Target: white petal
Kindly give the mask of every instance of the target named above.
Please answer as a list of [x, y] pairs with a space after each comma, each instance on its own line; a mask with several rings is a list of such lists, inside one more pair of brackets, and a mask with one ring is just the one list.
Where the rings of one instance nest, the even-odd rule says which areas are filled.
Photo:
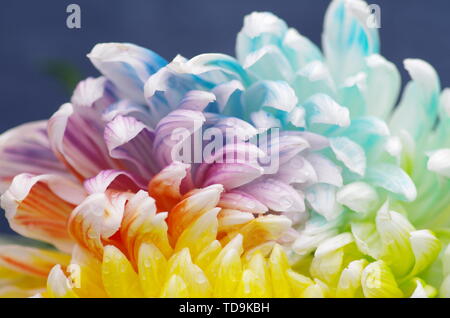
[[350, 125], [350, 119], [349, 112], [347, 108], [341, 106], [330, 97], [324, 94], [316, 94], [306, 101], [303, 105], [307, 112], [307, 120], [309, 124], [322, 124], [337, 125], [343, 127]]
[[341, 204], [346, 206], [352, 210], [361, 213], [367, 213], [373, 210], [377, 206], [379, 198], [377, 193], [373, 187], [366, 183], [362, 182], [355, 182], [346, 185], [339, 190], [337, 194], [337, 201]]
[[348, 138], [344, 137], [337, 137], [333, 138], [330, 138], [330, 145], [338, 160], [344, 163], [347, 168], [361, 176], [364, 176], [366, 167], [366, 158], [365, 153], [362, 147]]
[[336, 187], [332, 185], [321, 183], [310, 186], [306, 189], [306, 197], [309, 203], [314, 210], [318, 213], [324, 216], [327, 220], [331, 220], [337, 218], [343, 210], [342, 206], [337, 203], [336, 198]]
[[427, 166], [428, 170], [438, 173], [440, 175], [450, 178], [450, 149], [441, 149], [434, 152], [433, 152], [428, 161], [428, 162]]
[[368, 68], [368, 74], [366, 88], [364, 94], [367, 105], [368, 114], [374, 116], [384, 118], [389, 114], [395, 105], [400, 91], [401, 81], [400, 73], [399, 72], [394, 64], [388, 61], [380, 55], [375, 54], [370, 56], [366, 59]]

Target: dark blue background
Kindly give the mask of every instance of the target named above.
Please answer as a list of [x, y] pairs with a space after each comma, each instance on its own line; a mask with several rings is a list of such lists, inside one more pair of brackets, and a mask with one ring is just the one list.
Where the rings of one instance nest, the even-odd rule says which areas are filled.
[[[330, 1], [324, 0], [135, 0], [122, 1], [106, 0], [74, 0], [70, 1], [56, 0], [1, 0], [0, 5], [0, 133], [23, 122], [47, 118], [63, 103], [69, 99], [68, 92], [58, 79], [49, 74], [48, 64], [53, 61], [63, 62], [74, 67], [85, 77], [98, 75], [85, 56], [96, 42], [132, 42], [152, 49], [170, 61], [177, 53], [187, 57], [207, 52], [234, 54], [235, 37], [241, 27], [244, 15], [254, 11], [271, 11], [319, 45], [324, 13]], [[444, 86], [450, 86], [450, 0], [374, 0], [368, 3], [375, 3], [381, 6], [382, 14], [381, 42], [383, 55], [402, 68], [402, 60], [409, 57], [425, 59], [437, 68]], [[66, 6], [72, 2], [81, 5], [82, 28], [70, 30], [66, 26]], [[0, 217], [0, 229], [5, 228], [5, 219]], [[402, 70], [403, 78], [408, 79]]]

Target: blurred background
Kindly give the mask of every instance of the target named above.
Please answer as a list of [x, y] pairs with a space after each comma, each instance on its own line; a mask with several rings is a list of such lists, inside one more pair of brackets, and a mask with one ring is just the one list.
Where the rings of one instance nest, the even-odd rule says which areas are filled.
[[[90, 76], [98, 76], [97, 72], [90, 64], [86, 55], [97, 42], [130, 42], [152, 49], [168, 60], [179, 54], [189, 58], [201, 53], [219, 52], [234, 55], [235, 36], [242, 26], [243, 16], [254, 11], [271, 11], [320, 46], [323, 19], [329, 0], [122, 0], [34, 0], [1, 0], [0, 8], [0, 133], [21, 123], [47, 118], [69, 99], [71, 90], [79, 79]], [[384, 56], [399, 67], [405, 83], [408, 79], [401, 62], [406, 58], [421, 58], [426, 60], [438, 70], [443, 87], [450, 86], [450, 18], [450, 0], [371, 0], [367, 2], [381, 6], [381, 49]], [[66, 8], [71, 2], [81, 6], [81, 29], [67, 29], [66, 24]], [[9, 232], [5, 218], [0, 214], [0, 231]]]

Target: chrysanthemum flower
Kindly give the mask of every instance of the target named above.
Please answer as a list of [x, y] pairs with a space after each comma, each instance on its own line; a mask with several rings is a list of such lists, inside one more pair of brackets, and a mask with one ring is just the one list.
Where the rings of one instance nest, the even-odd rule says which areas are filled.
[[[62, 251], [16, 246], [0, 247], [0, 293], [6, 296], [83, 297], [120, 296], [175, 297], [241, 296], [258, 297], [430, 297], [450, 294], [449, 248], [441, 251], [442, 243], [448, 243], [449, 192], [449, 92], [442, 92], [435, 70], [424, 61], [409, 59], [404, 63], [412, 78], [398, 107], [394, 107], [400, 91], [400, 76], [395, 66], [380, 55], [377, 30], [366, 25], [370, 14], [366, 2], [359, 0], [333, 0], [326, 14], [322, 52], [311, 42], [271, 13], [253, 13], [246, 17], [237, 39], [237, 59], [221, 54], [203, 54], [188, 60], [178, 55], [170, 64], [153, 52], [132, 44], [108, 43], [96, 45], [88, 56], [103, 76], [80, 82], [69, 103], [65, 104], [47, 121], [25, 124], [0, 136], [0, 188], [3, 206], [12, 229], [24, 236], [49, 243]], [[274, 138], [254, 144], [250, 139], [266, 134]], [[219, 144], [208, 143], [217, 132]], [[260, 162], [254, 158], [269, 160], [275, 167]], [[225, 133], [232, 130], [232, 139]]]

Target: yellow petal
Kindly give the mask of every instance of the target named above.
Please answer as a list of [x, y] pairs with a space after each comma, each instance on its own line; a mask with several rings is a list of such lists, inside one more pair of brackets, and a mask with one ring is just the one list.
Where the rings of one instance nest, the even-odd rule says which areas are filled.
[[365, 297], [370, 298], [399, 298], [403, 296], [402, 292], [399, 288], [396, 281], [394, 276], [389, 268], [384, 261], [377, 261], [366, 266], [362, 273], [362, 277], [361, 281], [363, 290]]
[[235, 296], [241, 298], [262, 298], [269, 297], [268, 292], [265, 285], [253, 271], [248, 269], [243, 271], [242, 277], [238, 285]]
[[164, 279], [166, 276], [167, 265], [167, 261], [164, 256], [157, 247], [150, 243], [150, 244], [145, 243], [141, 245], [139, 250], [138, 261], [138, 266], [139, 278], [142, 289], [146, 297], [158, 297], [160, 293], [164, 283]]
[[120, 250], [111, 245], [104, 248], [104, 252], [102, 268], [102, 277], [104, 286], [107, 293], [111, 298], [136, 298], [143, 297], [144, 295], [140, 287], [138, 275], [134, 271], [132, 266]]
[[217, 235], [217, 230], [218, 226], [217, 215], [221, 208], [216, 208], [207, 212], [201, 216], [184, 230], [178, 239], [176, 246], [175, 251], [179, 251], [184, 248], [189, 247], [190, 253], [194, 259], [201, 251], [215, 240]]
[[235, 295], [235, 291], [242, 274], [242, 270], [241, 255], [243, 251], [242, 245], [243, 239], [241, 235], [237, 235], [234, 239], [229, 242], [222, 250], [206, 270], [207, 276], [213, 287], [213, 297], [231, 297]]
[[130, 256], [131, 261], [134, 265], [138, 257], [139, 249], [142, 243], [149, 243], [153, 244], [168, 258], [172, 253], [172, 249], [170, 245], [167, 232], [168, 228], [166, 221], [167, 213], [160, 213], [156, 214], [156, 209], [155, 200], [148, 195], [146, 191], [140, 191], [131, 198], [127, 204], [121, 226], [120, 230], [121, 236], [128, 251]]
[[107, 296], [103, 286], [102, 277], [102, 263], [90, 253], [77, 245], [73, 250], [71, 263], [66, 270], [70, 273], [69, 277], [73, 282], [73, 288], [78, 295], [83, 298], [102, 298]]
[[291, 269], [289, 269], [288, 271], [287, 269], [287, 274], [293, 294], [294, 297], [303, 297], [304, 295], [305, 290], [309, 287], [315, 284], [309, 277], [297, 273]]
[[[266, 216], [259, 217], [249, 222], [240, 229], [239, 228], [238, 233], [242, 234], [244, 238], [244, 249], [248, 250], [252, 248], [268, 241], [274, 241], [280, 238], [281, 235], [287, 231], [290, 227], [292, 223], [288, 218], [283, 216], [268, 215]], [[234, 233], [230, 233], [229, 237], [233, 237]], [[226, 242], [227, 239], [223, 240]]]
[[68, 264], [70, 258], [69, 255], [54, 251], [18, 245], [2, 245], [0, 248], [0, 266], [4, 267], [16, 272], [36, 277], [41, 277], [46, 278], [51, 269], [57, 264], [65, 266]]
[[395, 275], [400, 277], [405, 275], [410, 272], [414, 264], [414, 256], [409, 239], [410, 235], [410, 232], [414, 231], [414, 228], [404, 216], [397, 212], [388, 210], [390, 209], [387, 203], [377, 212], [376, 222], [376, 226], [382, 242], [382, 254], [380, 258], [390, 267]]
[[148, 188], [150, 195], [157, 200], [158, 208], [159, 211], [169, 211], [180, 201], [181, 197], [180, 190], [180, 186], [182, 179], [186, 177], [187, 169], [191, 166], [178, 162], [174, 162], [159, 172], [150, 182]]
[[441, 243], [431, 231], [427, 230], [420, 230], [418, 231], [414, 231], [410, 233], [410, 239], [411, 245], [415, 258], [415, 264], [409, 276], [413, 276], [419, 273], [428, 267], [437, 257], [441, 249]]
[[177, 204], [169, 213], [167, 221], [169, 225], [169, 232], [172, 243], [176, 242], [178, 238], [187, 227], [199, 217], [205, 213], [216, 207], [223, 189], [223, 185], [212, 185], [202, 189], [193, 191], [185, 195], [186, 198]]
[[341, 298], [348, 298], [359, 297], [363, 296], [357, 292], [362, 292], [361, 287], [361, 282], [362, 272], [364, 268], [368, 262], [363, 259], [351, 262], [342, 272], [337, 285], [336, 292], [336, 297]]
[[200, 267], [192, 263], [191, 257], [189, 251], [190, 250], [186, 248], [172, 256], [168, 263], [168, 270], [169, 276], [177, 275], [182, 278], [187, 285], [190, 297], [210, 297], [211, 293], [211, 286], [206, 276]]
[[216, 240], [212, 242], [201, 251], [198, 255], [194, 262], [201, 268], [205, 271], [211, 263], [219, 254], [222, 249], [222, 247], [219, 241]]
[[289, 267], [287, 257], [283, 250], [281, 246], [277, 244], [273, 249], [269, 259], [269, 266], [273, 291], [273, 297], [278, 298], [292, 297], [291, 288], [286, 274]]
[[60, 265], [55, 265], [50, 272], [48, 277], [47, 286], [47, 293], [48, 297], [55, 298], [53, 297], [62, 298], [78, 298], [78, 297], [72, 288], [70, 280], [66, 277], [61, 268]]
[[180, 276], [176, 275], [172, 275], [167, 281], [163, 288], [162, 292], [160, 296], [162, 298], [188, 298], [189, 294], [188, 289], [186, 284]]
[[[253, 283], [248, 286], [253, 286], [249, 289], [253, 290], [257, 290], [256, 292], [252, 292], [253, 296], [250, 297], [272, 297], [272, 285], [270, 279], [270, 274], [269, 267], [267, 261], [261, 253], [255, 253], [250, 259], [247, 264], [246, 268], [251, 271], [254, 277], [258, 280], [258, 284]], [[251, 279], [249, 282], [251, 283]]]
[[317, 279], [316, 279], [314, 284], [310, 286], [307, 287], [303, 293], [302, 297], [305, 298], [324, 298], [328, 296], [329, 292], [329, 288], [324, 283]]

